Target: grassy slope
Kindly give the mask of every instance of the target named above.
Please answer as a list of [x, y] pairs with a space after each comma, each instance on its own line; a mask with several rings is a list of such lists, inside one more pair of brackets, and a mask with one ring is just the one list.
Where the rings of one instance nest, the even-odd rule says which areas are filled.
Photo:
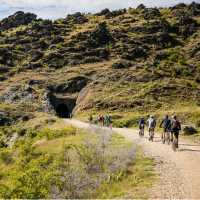
[[[136, 33], [130, 28], [139, 27], [147, 27], [157, 20], [166, 19], [172, 27], [179, 20], [174, 15], [172, 10], [168, 9], [160, 9], [162, 16], [147, 20], [144, 19], [142, 12], [134, 9], [129, 9], [126, 13], [119, 16], [108, 19], [103, 16], [97, 16], [91, 15], [85, 16], [90, 20], [86, 23], [82, 24], [72, 24], [70, 31], [62, 35], [65, 41], [63, 44], [58, 43], [54, 51], [48, 48], [44, 53], [46, 55], [52, 52], [60, 52], [58, 46], [61, 45], [61, 50], [76, 38], [78, 34], [94, 30], [97, 25], [101, 22], [106, 21], [110, 32], [119, 31], [118, 33], [127, 32], [124, 37], [128, 37], [125, 42], [121, 38], [115, 41], [115, 44], [109, 44], [108, 48], [111, 53], [108, 61], [103, 61], [99, 63], [83, 64], [71, 68], [67, 65], [58, 70], [49, 69], [47, 65], [37, 71], [43, 72], [42, 74], [31, 70], [21, 74], [17, 74], [13, 77], [2, 83], [0, 91], [4, 92], [8, 86], [15, 85], [17, 81], [20, 85], [25, 84], [30, 77], [37, 79], [45, 79], [47, 85], [52, 82], [58, 84], [73, 76], [84, 75], [92, 79], [95, 84], [91, 84], [89, 94], [82, 104], [79, 114], [83, 111], [89, 111], [94, 110], [94, 112], [104, 111], [115, 112], [150, 112], [170, 110], [177, 112], [191, 106], [198, 111], [199, 103], [199, 98], [197, 94], [200, 88], [194, 77], [199, 75], [199, 61], [190, 55], [190, 52], [199, 40], [199, 29], [192, 35], [186, 39], [178, 34], [169, 33], [183, 44], [174, 47], [158, 48], [148, 43], [144, 43], [149, 49], [147, 58], [140, 58], [132, 60], [132, 67], [128, 69], [112, 69], [111, 65], [120, 59], [120, 54], [116, 50], [123, 49], [125, 51], [131, 48], [135, 48], [130, 41], [140, 41], [140, 38], [152, 35], [142, 32]], [[3, 32], [5, 36], [14, 37], [17, 31], [22, 31], [26, 28], [23, 26]], [[155, 56], [160, 53], [166, 54], [166, 58], [159, 60], [157, 64], [153, 64], [155, 69], [149, 67], [152, 63], [156, 63]], [[62, 27], [67, 27], [62, 19], [55, 22], [55, 26]], [[38, 94], [42, 96], [44, 91], [43, 89], [35, 88]], [[74, 46], [78, 46], [83, 42], [80, 38], [80, 44], [78, 40]], [[195, 66], [195, 71], [191, 73], [190, 66]], [[199, 15], [192, 18], [200, 22]], [[35, 102], [35, 107], [41, 102]], [[38, 61], [43, 61], [43, 57]], [[179, 109], [176, 108], [179, 103]], [[43, 38], [48, 41], [48, 38]]]

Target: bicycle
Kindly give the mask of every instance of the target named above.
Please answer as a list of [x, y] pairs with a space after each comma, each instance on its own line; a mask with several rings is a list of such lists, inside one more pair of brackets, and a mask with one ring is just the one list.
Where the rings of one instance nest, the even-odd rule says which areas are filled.
[[139, 132], [139, 136], [142, 137], [144, 137], [144, 127], [142, 127]]
[[162, 143], [165, 144], [165, 132], [163, 132], [161, 138]]
[[170, 132], [171, 131], [167, 131], [163, 133], [162, 136], [162, 142], [164, 145], [166, 141], [168, 145], [169, 145], [171, 141]]
[[178, 147], [178, 137], [175, 136], [175, 135], [173, 136], [172, 147], [173, 151], [177, 151]]
[[154, 137], [154, 130], [155, 129], [151, 128], [149, 130], [149, 141], [152, 141], [153, 143]]

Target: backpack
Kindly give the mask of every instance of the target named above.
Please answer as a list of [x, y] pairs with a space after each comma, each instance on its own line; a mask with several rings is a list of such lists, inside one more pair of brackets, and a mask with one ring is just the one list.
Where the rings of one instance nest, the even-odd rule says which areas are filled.
[[172, 129], [179, 130], [180, 130], [180, 122], [176, 120], [175, 119], [172, 123]]
[[155, 128], [156, 124], [156, 120], [155, 119], [151, 119], [149, 122], [149, 127], [154, 128]]

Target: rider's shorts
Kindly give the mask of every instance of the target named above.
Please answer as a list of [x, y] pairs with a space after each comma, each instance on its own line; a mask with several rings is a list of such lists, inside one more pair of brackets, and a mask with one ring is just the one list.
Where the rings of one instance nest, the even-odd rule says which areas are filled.
[[154, 132], [155, 128], [154, 127], [150, 127], [149, 130], [150, 131]]
[[166, 132], [170, 132], [172, 131], [168, 128], [165, 128], [163, 129], [166, 134]]
[[145, 126], [144, 125], [140, 125], [139, 128], [141, 130], [143, 130]]

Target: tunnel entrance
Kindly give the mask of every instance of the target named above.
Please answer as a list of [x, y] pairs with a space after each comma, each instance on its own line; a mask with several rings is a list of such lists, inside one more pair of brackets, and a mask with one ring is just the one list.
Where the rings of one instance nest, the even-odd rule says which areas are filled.
[[76, 106], [76, 100], [78, 99], [68, 96], [60, 96], [62, 95], [57, 96], [56, 94], [49, 93], [48, 95], [48, 99], [51, 107], [54, 111], [57, 116], [61, 118], [70, 118]]
[[66, 104], [58, 104], [55, 110], [58, 117], [63, 118], [70, 118], [71, 113], [70, 112]]

